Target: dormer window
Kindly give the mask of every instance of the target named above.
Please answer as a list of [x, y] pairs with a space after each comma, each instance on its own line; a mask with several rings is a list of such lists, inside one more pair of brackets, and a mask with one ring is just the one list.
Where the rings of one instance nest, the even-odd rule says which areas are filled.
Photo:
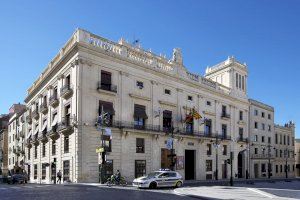
[[143, 83], [144, 82], [138, 81], [137, 80], [136, 85], [139, 89], [143, 89], [144, 86]]

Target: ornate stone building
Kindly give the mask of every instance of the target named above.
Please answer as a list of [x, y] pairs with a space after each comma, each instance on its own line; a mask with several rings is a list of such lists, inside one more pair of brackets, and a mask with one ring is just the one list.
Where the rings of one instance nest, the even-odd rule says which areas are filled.
[[[99, 182], [100, 163], [104, 162], [99, 152], [106, 151], [104, 172], [107, 176], [119, 169], [128, 181], [160, 168], [175, 168], [187, 180], [229, 179], [231, 175], [229, 159], [232, 151], [233, 178], [246, 178], [251, 170], [249, 149], [250, 113], [251, 108], [247, 95], [247, 84], [248, 70], [246, 65], [231, 57], [220, 63], [206, 69], [205, 76], [196, 75], [188, 71], [184, 64], [180, 49], [174, 49], [171, 60], [131, 45], [122, 39], [117, 43], [98, 36], [79, 28], [48, 65], [45, 70], [29, 89], [25, 101], [27, 110], [24, 114], [25, 146], [25, 167], [30, 177], [30, 182], [52, 182], [58, 170], [62, 171], [64, 181], [79, 182]], [[172, 160], [170, 146], [173, 142], [176, 158]], [[95, 123], [105, 123], [105, 127], [95, 126]], [[99, 118], [104, 111], [106, 117]]]
[[1, 115], [0, 116], [0, 175], [7, 175], [8, 169], [8, 131], [7, 127], [9, 119], [9, 115], [3, 114]]

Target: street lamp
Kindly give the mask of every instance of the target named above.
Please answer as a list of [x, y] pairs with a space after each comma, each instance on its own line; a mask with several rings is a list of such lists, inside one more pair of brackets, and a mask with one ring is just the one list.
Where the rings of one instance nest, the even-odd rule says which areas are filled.
[[[216, 135], [216, 140], [213, 144], [214, 147], [216, 151], [216, 166], [215, 175], [215, 179], [218, 180], [218, 149], [220, 145], [221, 141], [218, 140], [218, 135]], [[212, 139], [211, 142], [213, 142]]]
[[[170, 132], [171, 136], [171, 141], [172, 139], [171, 146], [171, 150], [170, 155], [167, 156], [170, 157], [171, 161], [171, 166], [170, 166], [172, 171], [176, 170], [175, 169], [175, 158], [176, 156], [174, 146], [174, 131], [175, 129], [173, 125], [173, 122], [171, 122], [171, 126], [170, 124], [169, 128], [166, 129], [166, 133], [169, 134]], [[179, 130], [175, 131], [178, 132], [179, 132]]]

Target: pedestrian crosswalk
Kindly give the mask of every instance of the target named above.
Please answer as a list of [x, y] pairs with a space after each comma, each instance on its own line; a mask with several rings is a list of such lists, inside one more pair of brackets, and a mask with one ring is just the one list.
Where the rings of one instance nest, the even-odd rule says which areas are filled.
[[4, 184], [0, 184], [0, 191], [11, 190], [25, 190], [32, 189], [43, 188], [50, 187], [53, 185], [38, 185], [34, 184], [18, 185], [12, 185]]

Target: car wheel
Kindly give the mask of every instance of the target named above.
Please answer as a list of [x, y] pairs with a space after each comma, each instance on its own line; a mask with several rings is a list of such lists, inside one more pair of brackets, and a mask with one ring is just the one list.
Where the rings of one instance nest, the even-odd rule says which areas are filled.
[[150, 189], [155, 189], [157, 186], [156, 182], [151, 182], [149, 186]]
[[180, 181], [179, 180], [176, 184], [177, 189], [178, 188], [182, 186], [182, 182]]

